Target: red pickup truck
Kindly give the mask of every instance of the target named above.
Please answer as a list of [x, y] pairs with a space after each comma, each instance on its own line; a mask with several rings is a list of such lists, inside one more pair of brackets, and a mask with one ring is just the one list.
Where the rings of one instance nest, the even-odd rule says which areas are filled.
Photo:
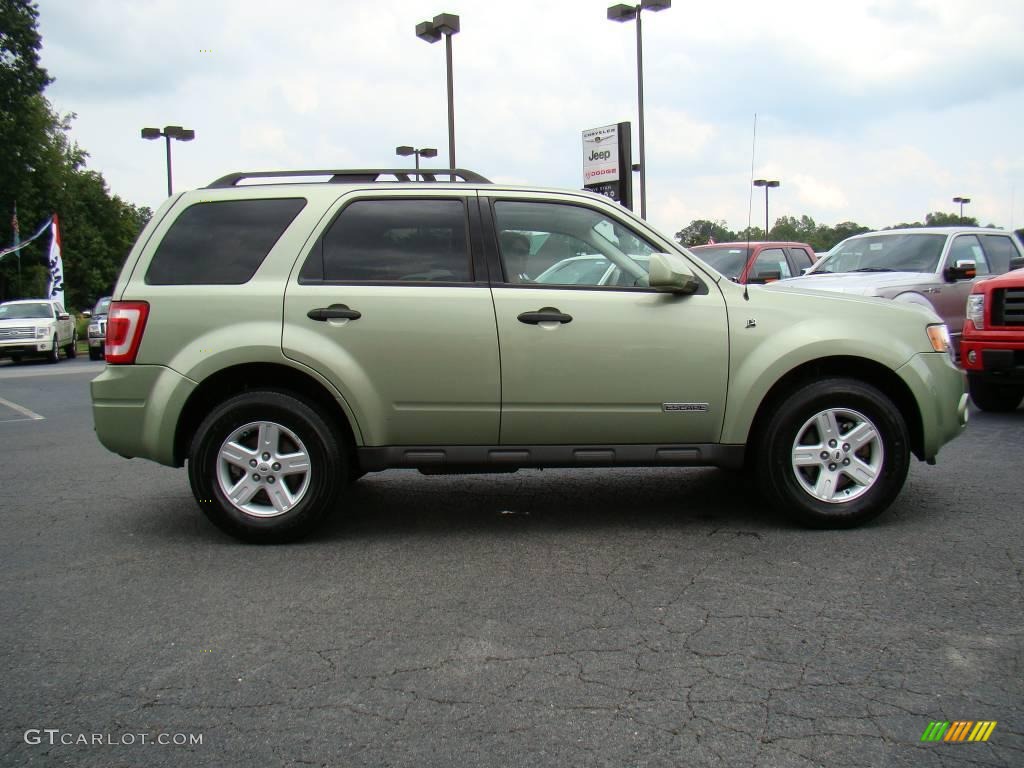
[[1024, 398], [1024, 269], [1016, 269], [1003, 275], [976, 283], [967, 301], [966, 318], [961, 345], [961, 363], [967, 372], [971, 397], [978, 408], [987, 411], [1006, 412], [1015, 410]]
[[816, 255], [810, 245], [803, 243], [779, 241], [762, 242], [743, 242], [721, 243], [690, 247], [693, 253], [720, 272], [737, 283], [766, 283], [801, 275], [816, 262]]

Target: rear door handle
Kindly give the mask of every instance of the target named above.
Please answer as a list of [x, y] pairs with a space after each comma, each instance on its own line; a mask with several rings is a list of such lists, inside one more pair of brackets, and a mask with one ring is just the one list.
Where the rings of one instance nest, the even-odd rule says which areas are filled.
[[359, 311], [350, 309], [346, 304], [333, 304], [325, 308], [316, 308], [309, 311], [307, 315], [310, 319], [318, 321], [325, 321], [331, 319], [342, 319], [355, 320], [360, 318], [361, 314]]
[[561, 312], [557, 309], [549, 307], [545, 307], [537, 311], [520, 313], [517, 318], [522, 323], [535, 325], [544, 322], [553, 322], [566, 324], [572, 321], [572, 316]]

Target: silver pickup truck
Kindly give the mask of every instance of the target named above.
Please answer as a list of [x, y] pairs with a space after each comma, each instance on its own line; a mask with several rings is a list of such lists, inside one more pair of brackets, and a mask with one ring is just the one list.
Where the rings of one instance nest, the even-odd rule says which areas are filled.
[[957, 356], [965, 318], [966, 299], [976, 281], [992, 275], [1003, 274], [1024, 258], [1024, 249], [1011, 231], [977, 227], [928, 227], [890, 230], [861, 234], [842, 241], [817, 262], [804, 276], [782, 281], [785, 285], [850, 294], [888, 298], [900, 302], [923, 305], [936, 311], [948, 326]]

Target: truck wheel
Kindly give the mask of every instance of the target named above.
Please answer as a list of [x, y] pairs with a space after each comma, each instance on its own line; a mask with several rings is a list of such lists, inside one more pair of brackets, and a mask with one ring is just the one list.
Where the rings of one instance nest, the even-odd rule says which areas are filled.
[[818, 528], [849, 528], [868, 521], [882, 513], [901, 491], [909, 466], [909, 437], [904, 418], [889, 398], [873, 386], [849, 378], [831, 378], [804, 384], [777, 407], [758, 437], [754, 463], [759, 485], [773, 505], [803, 525]]
[[47, 361], [52, 364], [55, 364], [59, 362], [59, 356], [60, 348], [58, 344], [58, 338], [56, 334], [52, 337], [52, 344], [51, 349], [47, 356]]
[[89, 358], [94, 361], [102, 359], [102, 351], [96, 348], [90, 347], [89, 352]]
[[71, 342], [65, 349], [67, 359], [73, 359], [77, 357], [77, 342], [78, 344], [77, 330], [74, 330], [72, 337]]
[[188, 470], [193, 492], [201, 509], [214, 524], [235, 537], [254, 543], [275, 543], [297, 539], [311, 530], [333, 509], [347, 480], [349, 462], [345, 455], [345, 443], [313, 409], [290, 393], [266, 390], [237, 395], [217, 406], [198, 428], [190, 448]]
[[979, 409], [989, 412], [1010, 412], [1016, 410], [1020, 404], [1024, 393], [1018, 388], [1003, 386], [979, 377], [969, 376], [969, 389], [971, 398]]

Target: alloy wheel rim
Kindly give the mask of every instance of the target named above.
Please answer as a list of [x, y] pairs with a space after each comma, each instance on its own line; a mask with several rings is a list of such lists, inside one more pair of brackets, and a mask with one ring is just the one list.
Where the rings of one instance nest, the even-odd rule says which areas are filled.
[[271, 518], [285, 514], [302, 501], [309, 489], [312, 469], [308, 450], [296, 434], [283, 425], [270, 421], [254, 421], [239, 427], [226, 437], [219, 449], [217, 459], [217, 482], [222, 494], [234, 508], [247, 515], [259, 518]]
[[808, 419], [798, 431], [792, 447], [791, 458], [792, 471], [802, 489], [817, 500], [833, 504], [841, 504], [860, 497], [871, 489], [881, 476], [884, 460], [884, 450], [880, 432], [873, 422], [863, 414], [851, 409], [833, 408], [821, 411]]

